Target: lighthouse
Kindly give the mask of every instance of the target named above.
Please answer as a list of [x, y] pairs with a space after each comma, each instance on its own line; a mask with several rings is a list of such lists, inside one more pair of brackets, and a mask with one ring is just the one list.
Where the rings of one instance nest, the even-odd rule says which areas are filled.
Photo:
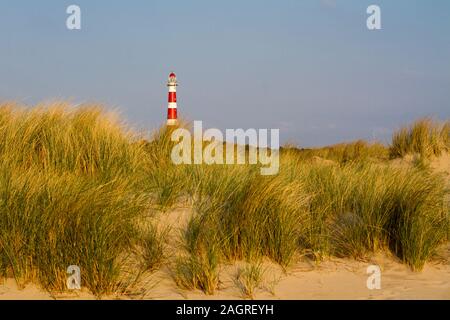
[[167, 122], [167, 126], [174, 126], [178, 124], [177, 117], [177, 100], [176, 89], [178, 85], [177, 83], [177, 79], [175, 73], [172, 72], [169, 76], [168, 82], [167, 84], [169, 93], [168, 94], [168, 109]]

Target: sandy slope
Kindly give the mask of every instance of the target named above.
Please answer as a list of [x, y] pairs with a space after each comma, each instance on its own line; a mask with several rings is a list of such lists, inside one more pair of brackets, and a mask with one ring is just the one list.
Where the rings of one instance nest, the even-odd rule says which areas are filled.
[[[288, 270], [287, 276], [277, 267], [269, 263], [265, 263], [265, 283], [256, 291], [255, 299], [450, 299], [450, 265], [448, 257], [450, 256], [450, 245], [442, 250], [447, 256], [447, 260], [428, 264], [422, 272], [418, 273], [413, 272], [392, 258], [381, 256], [373, 258], [372, 261], [365, 262], [343, 259], [335, 259], [325, 262], [318, 266], [312, 265], [306, 262], [300, 262]], [[184, 291], [177, 288], [170, 276], [168, 270], [159, 271], [151, 276], [149, 290], [145, 295], [138, 298], [151, 299], [239, 299], [243, 297], [234, 280], [237, 270], [237, 266], [224, 266], [221, 271], [221, 289], [213, 296], [207, 296], [201, 292]], [[12, 279], [10, 279], [0, 286], [0, 299], [94, 299], [93, 295], [83, 292], [53, 297], [47, 293], [38, 289], [35, 285], [29, 285], [23, 290], [19, 290]], [[381, 290], [368, 290], [366, 284], [367, 278], [366, 269], [369, 264], [378, 264], [381, 268]], [[107, 300], [116, 298], [129, 299], [126, 295], [119, 297], [106, 297]]]

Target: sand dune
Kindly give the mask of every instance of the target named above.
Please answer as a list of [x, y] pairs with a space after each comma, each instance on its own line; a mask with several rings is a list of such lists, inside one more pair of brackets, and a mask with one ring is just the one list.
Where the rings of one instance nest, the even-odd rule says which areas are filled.
[[[450, 299], [450, 243], [441, 247], [433, 261], [426, 264], [425, 268], [419, 272], [414, 272], [395, 257], [380, 253], [364, 261], [358, 261], [351, 259], [332, 258], [317, 264], [310, 260], [299, 257], [296, 262], [284, 272], [280, 266], [267, 260], [263, 262], [264, 280], [260, 287], [256, 289], [254, 299], [285, 299], [289, 300], [306, 299], [439, 299]], [[132, 291], [133, 295], [119, 295], [102, 297], [102, 299], [171, 299], [175, 300], [188, 299], [216, 299], [220, 300], [237, 299], [242, 299], [243, 295], [235, 281], [238, 269], [243, 264], [238, 262], [232, 265], [222, 265], [220, 272], [220, 286], [215, 295], [206, 295], [200, 291], [191, 291], [183, 290], [177, 287], [171, 276], [169, 268], [165, 267], [141, 279], [137, 293]], [[20, 290], [13, 279], [8, 279], [0, 285], [0, 300], [11, 299], [37, 300], [44, 299], [97, 299], [85, 290], [57, 295], [52, 295], [31, 284]], [[176, 235], [186, 224], [190, 215], [190, 211], [186, 209], [180, 209], [163, 214], [158, 218], [161, 224], [172, 226], [172, 232]], [[368, 276], [366, 268], [370, 265], [378, 265], [381, 270], [381, 289], [369, 290], [366, 284]], [[175, 250], [177, 243], [175, 235], [169, 244]]]
[[[264, 284], [256, 290], [255, 299], [450, 299], [450, 266], [449, 261], [450, 245], [441, 250], [443, 255], [447, 255], [447, 259], [427, 264], [422, 272], [412, 272], [409, 268], [390, 257], [379, 255], [366, 262], [360, 262], [348, 259], [333, 259], [317, 265], [306, 262], [300, 262], [290, 268], [287, 274], [283, 274], [279, 267], [267, 262], [263, 265], [266, 269]], [[230, 265], [222, 268], [220, 289], [214, 296], [208, 296], [199, 291], [186, 291], [178, 289], [170, 276], [168, 270], [161, 270], [150, 276], [148, 292], [138, 299], [239, 299], [243, 296], [233, 281], [238, 267]], [[28, 285], [25, 289], [19, 290], [13, 279], [7, 279], [0, 287], [0, 299], [95, 299], [95, 297], [84, 291], [68, 294], [53, 296], [34, 285]], [[381, 268], [381, 289], [369, 290], [366, 285], [367, 278], [366, 269], [369, 264], [378, 264]], [[133, 297], [123, 295], [105, 297], [102, 299], [129, 299]]]
[[[395, 257], [379, 253], [364, 261], [358, 261], [351, 259], [332, 258], [317, 264], [310, 260], [299, 257], [293, 265], [284, 272], [279, 265], [267, 261], [263, 261], [264, 277], [263, 283], [255, 291], [254, 299], [285, 299], [289, 300], [298, 299], [441, 299], [450, 300], [450, 243], [442, 246], [432, 261], [427, 263], [421, 272], [413, 272], [407, 265], [403, 264]], [[130, 295], [119, 295], [102, 297], [105, 299], [242, 299], [243, 295], [235, 281], [238, 269], [242, 264], [236, 263], [232, 265], [222, 265], [220, 272], [220, 287], [214, 296], [206, 295], [200, 291], [186, 291], [177, 287], [167, 266], [141, 279], [138, 290]], [[20, 290], [13, 279], [7, 279], [0, 283], [0, 300], [9, 299], [39, 300], [44, 299], [94, 299], [97, 298], [85, 290], [55, 295], [50, 294], [34, 284], [30, 284]], [[179, 250], [177, 241], [180, 230], [184, 229], [191, 213], [187, 208], [159, 214], [156, 218], [162, 225], [172, 227], [173, 236], [169, 237], [170, 241], [171, 252]], [[381, 270], [381, 289], [368, 290], [366, 283], [368, 278], [367, 269], [368, 265], [378, 265]], [[450, 178], [450, 157], [445, 156], [432, 163], [432, 168], [445, 174]]]

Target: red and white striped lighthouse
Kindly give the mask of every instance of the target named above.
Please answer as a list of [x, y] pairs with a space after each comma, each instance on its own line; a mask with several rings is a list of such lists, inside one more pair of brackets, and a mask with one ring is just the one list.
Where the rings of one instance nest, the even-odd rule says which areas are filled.
[[173, 126], [178, 124], [177, 117], [177, 94], [176, 96], [177, 81], [175, 73], [172, 72], [169, 76], [168, 82], [167, 85], [169, 89], [168, 100], [168, 106], [167, 125], [169, 126]]

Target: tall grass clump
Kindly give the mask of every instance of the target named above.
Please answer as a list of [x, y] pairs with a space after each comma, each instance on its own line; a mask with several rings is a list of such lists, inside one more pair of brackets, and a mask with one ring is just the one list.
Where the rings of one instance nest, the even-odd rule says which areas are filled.
[[[301, 236], [300, 246], [304, 253], [317, 260], [321, 260], [333, 253], [332, 230], [330, 226], [333, 220], [345, 212], [346, 201], [350, 196], [352, 180], [345, 181], [341, 174], [341, 169], [338, 167], [323, 165], [302, 164], [296, 168], [297, 179], [305, 182], [305, 189], [307, 193], [311, 195], [311, 198], [308, 210], [309, 217], [306, 222], [306, 231]], [[350, 175], [348, 178], [353, 179]]]
[[117, 175], [132, 174], [136, 172], [142, 163], [143, 150], [139, 147], [131, 145], [132, 134], [123, 127], [113, 113], [106, 113], [98, 106], [81, 106], [76, 109], [71, 109], [69, 105], [61, 103], [48, 106], [40, 105], [32, 109], [26, 109], [4, 105], [0, 107], [1, 136], [0, 141], [0, 155], [4, 160], [8, 160], [17, 165], [28, 166], [32, 164], [37, 165], [43, 169], [50, 168], [61, 171], [69, 171], [79, 174], [95, 175], [104, 178], [111, 178]]
[[209, 295], [213, 295], [218, 287], [219, 281], [219, 257], [216, 249], [212, 243], [206, 250], [179, 257], [175, 263], [175, 267], [173, 271], [173, 277], [177, 285], [182, 288], [190, 290], [194, 289], [198, 289]]
[[135, 248], [139, 257], [141, 257], [142, 271], [153, 271], [159, 268], [166, 260], [166, 245], [170, 230], [168, 227], [159, 227], [154, 224], [149, 224], [144, 227], [140, 227], [140, 233], [135, 243]]
[[166, 211], [172, 208], [179, 203], [182, 197], [186, 195], [186, 187], [189, 182], [187, 173], [191, 170], [190, 165], [178, 166], [173, 163], [171, 157], [172, 150], [177, 142], [172, 141], [172, 133], [179, 128], [186, 128], [190, 125], [186, 122], [182, 122], [177, 126], [163, 126], [154, 132], [150, 142], [145, 142], [144, 147], [150, 163], [147, 175], [148, 180], [147, 185], [152, 194], [152, 203], [159, 211]]
[[424, 118], [418, 120], [408, 127], [404, 127], [395, 132], [394, 132], [391, 145], [389, 150], [391, 158], [403, 157], [408, 154], [418, 154], [424, 158], [428, 158], [433, 155], [438, 156], [443, 152], [448, 152], [450, 149], [449, 137], [450, 133], [450, 127], [449, 122], [441, 123], [428, 118]]
[[285, 175], [270, 177], [260, 176], [258, 168], [246, 166], [229, 167], [225, 166], [206, 166], [197, 168], [194, 174], [201, 179], [193, 179], [192, 192], [195, 214], [192, 218], [185, 233], [185, 239], [189, 252], [194, 253], [211, 243], [215, 243], [222, 257], [228, 261], [232, 261], [241, 259], [252, 260], [258, 259], [262, 256], [266, 256], [284, 266], [289, 264], [297, 249], [299, 236], [303, 226], [308, 198], [304, 193], [300, 182], [291, 180]]
[[450, 224], [450, 212], [448, 200], [448, 190], [445, 186], [445, 182], [442, 176], [434, 174], [428, 174], [420, 170], [408, 171], [407, 170], [397, 173], [396, 178], [397, 183], [393, 186], [396, 203], [394, 211], [388, 223], [388, 228], [390, 236], [390, 244], [391, 248], [401, 259], [415, 270], [421, 270], [426, 262], [433, 256], [437, 247], [444, 242], [449, 240], [448, 236], [448, 232]]
[[261, 263], [251, 263], [239, 268], [236, 277], [235, 281], [238, 287], [241, 291], [244, 298], [253, 299], [255, 291], [257, 288], [261, 287], [263, 280], [264, 271]]
[[363, 140], [357, 140], [357, 141], [346, 143], [342, 143], [330, 146], [319, 148], [305, 149], [301, 149], [294, 147], [286, 146], [282, 148], [282, 153], [293, 155], [304, 161], [308, 161], [316, 159], [317, 157], [335, 162], [342, 165], [352, 163], [368, 162], [366, 161], [377, 162], [387, 160], [389, 156], [388, 148], [382, 144], [377, 142], [369, 143]]
[[0, 105], [0, 270], [4, 276], [12, 276], [21, 284], [31, 281], [37, 281], [48, 290], [61, 291], [66, 289], [67, 269], [69, 265], [78, 265], [81, 269], [82, 284], [98, 295], [114, 292], [120, 282], [121, 265], [120, 260], [130, 247], [135, 234], [135, 220], [148, 207], [148, 197], [145, 187], [145, 172], [149, 162], [142, 144], [137, 143], [136, 136], [122, 125], [113, 114], [106, 114], [100, 107], [87, 105], [74, 108], [62, 102], [46, 106], [42, 105], [29, 109], [10, 104]]
[[[365, 163], [346, 165], [342, 167], [294, 162], [289, 165], [298, 167], [294, 171], [305, 184], [306, 191], [311, 194], [307, 232], [302, 235], [300, 243], [304, 250], [319, 259], [331, 255], [363, 258], [369, 253], [379, 250], [391, 250], [414, 269], [420, 270], [426, 261], [430, 259], [438, 245], [446, 241], [449, 220], [448, 191], [442, 176], [413, 168], [396, 168], [384, 165]], [[283, 162], [286, 166], [290, 163]]]

